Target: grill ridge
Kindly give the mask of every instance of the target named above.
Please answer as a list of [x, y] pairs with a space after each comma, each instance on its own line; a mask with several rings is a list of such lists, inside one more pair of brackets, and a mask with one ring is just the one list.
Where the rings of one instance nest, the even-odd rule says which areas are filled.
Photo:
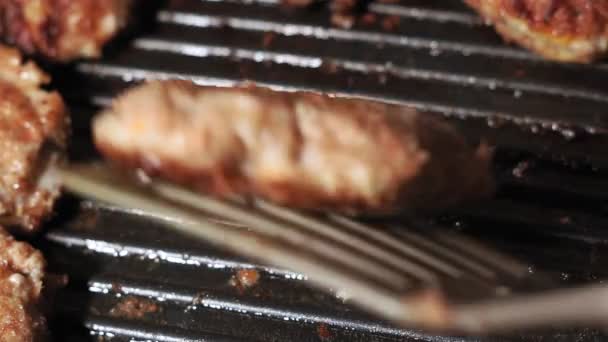
[[[201, 84], [227, 86], [246, 78], [282, 90], [318, 90], [414, 106], [426, 111], [439, 112], [474, 140], [485, 140], [496, 145], [496, 171], [500, 185], [498, 197], [478, 207], [464, 208], [433, 218], [423, 218], [411, 225], [379, 222], [411, 238], [440, 239], [441, 232], [454, 231], [483, 240], [492, 246], [528, 261], [530, 274], [543, 269], [564, 285], [592, 281], [607, 274], [600, 261], [607, 256], [608, 235], [605, 231], [608, 157], [608, 121], [604, 112], [608, 98], [608, 70], [605, 62], [590, 66], [553, 64], [503, 42], [459, 1], [402, 0], [396, 3], [372, 3], [368, 10], [381, 18], [398, 15], [401, 24], [393, 31], [382, 30], [380, 23], [344, 30], [329, 26], [329, 10], [286, 11], [277, 1], [171, 0], [157, 14], [156, 27], [137, 36], [120, 51], [108, 51], [106, 59], [77, 63], [72, 84], [55, 77], [68, 100], [87, 113], [109, 104], [116, 93], [145, 78], [186, 78]], [[82, 324], [107, 340], [200, 340], [211, 341], [264, 340], [325, 341], [322, 324], [326, 324], [334, 341], [403, 340], [479, 341], [479, 338], [437, 337], [406, 329], [399, 329], [361, 313], [336, 298], [310, 289], [304, 275], [262, 265], [173, 235], [137, 213], [89, 204], [75, 215], [56, 221], [43, 243], [53, 268], [71, 271], [72, 283], [64, 295], [68, 303], [84, 298], [84, 306], [73, 312], [66, 303], [60, 316]], [[157, 303], [161, 312], [134, 319], [113, 318], [108, 312], [129, 295]], [[255, 297], [255, 293], [235, 294], [228, 282], [237, 270], [255, 268], [262, 274], [261, 288], [276, 291], [264, 297]], [[589, 330], [517, 336], [523, 340], [601, 339], [603, 335]], [[202, 288], [217, 308], [193, 309], [191, 302]], [[484, 278], [492, 261], [474, 259], [465, 269]], [[270, 313], [262, 316], [234, 311], [249, 305], [248, 309]], [[81, 217], [92, 212], [100, 217], [89, 222]], [[283, 317], [302, 318], [285, 321]]]

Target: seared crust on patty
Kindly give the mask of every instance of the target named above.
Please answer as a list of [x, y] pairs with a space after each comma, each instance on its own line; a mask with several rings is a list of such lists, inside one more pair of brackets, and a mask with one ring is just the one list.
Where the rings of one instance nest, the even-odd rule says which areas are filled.
[[488, 154], [471, 148], [451, 127], [408, 108], [392, 106], [369, 101], [336, 98], [307, 92], [285, 93], [254, 87], [219, 88], [199, 87], [187, 82], [153, 82], [131, 90], [116, 100], [111, 110], [101, 114], [94, 120], [94, 137], [97, 147], [107, 158], [124, 167], [143, 170], [152, 176], [158, 176], [192, 187], [196, 190], [221, 196], [240, 195], [259, 196], [291, 207], [311, 209], [329, 209], [358, 213], [381, 213], [404, 209], [419, 209], [445, 207], [461, 201], [486, 195], [492, 190]]
[[125, 25], [132, 0], [2, 0], [0, 4], [0, 38], [9, 44], [14, 45], [29, 54], [38, 54], [61, 61], [66, 61], [82, 57], [98, 57], [104, 44], [117, 34], [120, 29]]
[[46, 264], [41, 253], [25, 243], [16, 241], [0, 227], [0, 340], [7, 342], [17, 342], [40, 341], [46, 334], [46, 322], [41, 312], [40, 307]]
[[549, 59], [570, 62], [589, 62], [605, 54], [608, 49], [608, 0], [464, 0], [475, 9], [490, 23], [494, 25], [497, 30], [506, 40], [513, 41]]
[[49, 81], [49, 77], [31, 62], [24, 63], [16, 50], [0, 46], [0, 220], [6, 224], [17, 225], [29, 230], [35, 229], [44, 217], [48, 216], [59, 193], [59, 186], [48, 172], [50, 165], [59, 161], [66, 146], [69, 122], [65, 107], [60, 95], [40, 88]]

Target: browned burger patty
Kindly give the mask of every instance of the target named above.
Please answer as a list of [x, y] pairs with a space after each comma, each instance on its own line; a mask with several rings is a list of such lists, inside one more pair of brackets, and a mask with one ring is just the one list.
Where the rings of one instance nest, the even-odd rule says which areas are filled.
[[99, 115], [94, 121], [94, 139], [99, 150], [109, 159], [127, 168], [140, 168], [152, 176], [158, 176], [190, 186], [199, 191], [225, 196], [236, 194], [255, 195], [286, 205], [299, 208], [326, 208], [358, 213], [382, 213], [399, 209], [439, 208], [488, 194], [492, 189], [488, 154], [482, 149], [475, 151], [451, 127], [408, 108], [392, 106], [368, 101], [344, 99], [304, 92], [288, 93], [253, 87], [222, 88], [198, 87], [188, 82], [153, 82], [133, 89], [117, 99], [111, 109]]
[[471, 6], [479, 12], [486, 20], [494, 25], [499, 33], [506, 39], [517, 43], [549, 59], [561, 61], [576, 62], [589, 62], [599, 56], [605, 54], [608, 49], [608, 0], [464, 0]]
[[49, 81], [49, 77], [31, 62], [24, 63], [16, 50], [0, 46], [0, 221], [6, 224], [17, 225], [29, 230], [36, 228], [44, 217], [51, 211], [54, 202], [59, 193], [59, 187], [48, 171], [51, 164], [59, 161], [66, 144], [66, 138], [68, 127], [68, 118], [63, 101], [57, 93], [43, 90], [40, 87]]
[[46, 334], [46, 324], [40, 308], [46, 264], [42, 254], [25, 243], [16, 241], [0, 227], [0, 341], [7, 342], [19, 342], [40, 341]]
[[0, 5], [0, 38], [6, 42], [16, 46], [29, 54], [39, 54], [56, 60], [65, 61], [81, 57], [95, 57], [99, 55], [104, 44], [112, 38], [125, 24], [132, 1], [128, 0], [1, 0]]

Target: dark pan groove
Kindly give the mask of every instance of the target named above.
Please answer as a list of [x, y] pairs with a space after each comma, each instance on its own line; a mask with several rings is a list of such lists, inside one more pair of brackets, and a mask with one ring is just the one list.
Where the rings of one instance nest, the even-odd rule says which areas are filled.
[[[537, 57], [527, 52], [507, 47], [499, 46], [490, 47], [472, 42], [465, 43], [439, 39], [401, 36], [396, 34], [383, 32], [379, 29], [374, 31], [354, 30], [347, 30], [328, 27], [321, 24], [328, 22], [329, 16], [317, 19], [317, 23], [305, 22], [281, 22], [279, 18], [267, 18], [251, 19], [246, 16], [238, 17], [219, 17], [207, 14], [197, 14], [167, 10], [159, 13], [159, 22], [204, 28], [226, 26], [236, 29], [269, 32], [291, 36], [311, 36], [321, 39], [335, 39], [360, 42], [371, 44], [388, 44], [415, 48], [432, 49], [438, 51], [452, 51], [467, 54], [478, 54], [501, 58], [510, 58], [541, 62]], [[226, 13], [232, 9], [225, 9]], [[258, 13], [263, 12], [259, 8]]]
[[[188, 249], [183, 245], [179, 245], [172, 248], [169, 241], [164, 241], [163, 236], [165, 232], [158, 223], [152, 223], [150, 218], [134, 212], [89, 205], [90, 209], [85, 209], [69, 224], [73, 229], [66, 231], [53, 231], [48, 233], [47, 239], [60, 246], [71, 248], [83, 249], [91, 253], [116, 257], [136, 257], [149, 260], [161, 261], [172, 264], [183, 265], [214, 269], [241, 269], [256, 268], [268, 273], [294, 280], [304, 278], [301, 274], [264, 266], [227, 253], [211, 249], [202, 254], [197, 243], [192, 244]], [[143, 219], [149, 225], [145, 233], [129, 230], [130, 226], [137, 227]]]
[[[91, 113], [109, 104], [114, 95], [143, 79], [188, 79], [204, 85], [230, 86], [247, 79], [281, 90], [312, 90], [415, 106], [431, 115], [444, 116], [474, 142], [484, 141], [496, 146], [495, 169], [499, 184], [497, 198], [429, 217], [384, 219], [370, 218], [363, 222], [408, 241], [434, 256], [449, 257], [452, 246], [442, 240], [443, 234], [456, 233], [475, 239], [524, 261], [526, 280], [537, 281], [542, 270], [559, 286], [593, 282], [608, 276], [603, 261], [608, 259], [608, 206], [608, 116], [608, 67], [604, 62], [589, 66], [553, 64], [517, 47], [506, 44], [459, 0], [407, 0], [371, 3], [367, 9], [378, 19], [372, 23], [357, 22], [351, 31], [331, 26], [328, 5], [298, 11], [283, 8], [278, 0], [169, 0], [157, 15], [155, 25], [119, 50], [110, 49], [105, 59], [78, 63], [73, 70], [60, 70], [54, 78], [77, 114], [75, 144], [93, 151], [86, 130]], [[53, 325], [57, 340], [158, 341], [475, 341], [602, 341], [606, 337], [595, 331], [583, 330], [466, 338], [433, 335], [394, 327], [351, 307], [341, 299], [348, 294], [324, 293], [310, 288], [307, 276], [260, 264], [168, 232], [153, 216], [91, 203], [72, 210], [73, 217], [57, 217], [42, 244], [53, 270], [69, 273], [71, 282], [59, 304], [59, 322]], [[470, 260], [450, 259], [449, 267], [460, 267], [471, 280], [468, 286], [483, 289], [484, 281], [496, 277], [528, 288], [508, 270], [488, 271], [495, 261], [478, 259], [471, 250]], [[110, 311], [130, 296], [155, 303], [160, 311], [139, 317], [116, 317]], [[240, 290], [229, 283], [241, 269], [256, 269], [261, 276], [257, 290]], [[394, 30], [383, 29], [382, 20], [392, 16], [400, 18]], [[424, 250], [426, 238], [440, 243], [444, 250]], [[84, 336], [74, 337], [72, 324], [85, 329]], [[79, 158], [91, 159], [91, 152], [79, 152]]]
[[[414, 106], [422, 110], [440, 112], [466, 116], [497, 117], [512, 120], [521, 120], [525, 123], [558, 123], [564, 125], [579, 125], [586, 128], [592, 127], [602, 131], [607, 128], [606, 119], [597, 103], [573, 98], [564, 98], [538, 94], [534, 96], [515, 91], [490, 90], [466, 87], [456, 87], [452, 85], [430, 80], [404, 79], [389, 75], [382, 77], [372, 74], [348, 71], [336, 73], [326, 73], [321, 80], [311, 75], [309, 68], [300, 68], [282, 64], [272, 64], [268, 65], [246, 60], [238, 61], [220, 57], [206, 57], [203, 64], [201, 58], [154, 51], [147, 51], [145, 56], [155, 56], [155, 58], [146, 60], [141, 50], [127, 51], [114, 61], [103, 63], [83, 63], [79, 70], [92, 76], [119, 77], [125, 80], [140, 80], [146, 78], [173, 78], [190, 79], [200, 84], [226, 86], [244, 79], [255, 81], [260, 84], [283, 90], [321, 90], [341, 95], [381, 100], [394, 103]], [[294, 80], [290, 84], [280, 81], [286, 77]], [[572, 108], [577, 108], [577, 115], [573, 116]], [[158, 63], [159, 59], [166, 62]]]
[[103, 339], [119, 339], [123, 338], [127, 341], [148, 341], [171, 342], [181, 342], [185, 341], [200, 342], [205, 342], [209, 341], [218, 342], [243, 342], [252, 340], [211, 334], [205, 334], [199, 331], [188, 331], [183, 329], [173, 328], [160, 328], [156, 325], [147, 325], [139, 323], [130, 323], [120, 319], [115, 319], [103, 317], [89, 316], [85, 323], [88, 328], [95, 332], [94, 336], [98, 336]]
[[[455, 22], [468, 25], [480, 25], [483, 21], [472, 13], [464, 8], [462, 3], [451, 1], [447, 1], [442, 4], [417, 0], [407, 4], [399, 3], [370, 3], [366, 9], [370, 12], [380, 14], [396, 15], [419, 20], [435, 21], [440, 23], [449, 22]], [[256, 4], [276, 7], [281, 5], [280, 1], [274, 0], [251, 0], [247, 1], [237, 0], [229, 0], [228, 2], [238, 4]]]
[[[249, 38], [247, 34], [242, 34], [244, 40], [236, 43], [236, 47], [230, 45], [230, 41], [226, 41], [226, 37], [211, 29], [205, 44], [188, 41], [186, 36], [176, 40], [177, 32], [171, 32], [169, 36], [143, 38], [136, 41], [135, 46], [143, 50], [152, 51], [168, 52], [201, 58], [206, 57], [227, 57], [264, 63], [268, 62], [291, 65], [306, 68], [317, 68], [327, 65], [346, 70], [389, 75], [404, 78], [439, 81], [465, 87], [473, 86], [493, 90], [502, 88], [517, 91], [543, 93], [559, 96], [580, 98], [600, 102], [608, 102], [608, 94], [588, 89], [567, 88], [562, 85], [546, 83], [533, 83], [525, 81], [514, 80], [518, 77], [507, 76], [510, 80], [477, 74], [472, 70], [461, 73], [448, 72], [436, 69], [434, 65], [446, 66], [445, 62], [449, 59], [456, 65], [480, 66], [472, 57], [462, 57], [458, 55], [443, 54], [429, 58], [428, 53], [421, 51], [405, 51], [405, 49], [397, 49], [402, 53], [406, 53], [413, 59], [417, 59], [422, 62], [417, 65], [407, 66], [397, 60], [390, 60], [386, 58], [394, 52], [385, 47], [370, 57], [361, 56], [367, 60], [349, 59], [329, 54], [336, 53], [353, 56], [355, 45], [348, 49], [338, 47], [321, 58], [314, 53], [306, 51], [276, 51], [271, 47], [260, 49], [257, 45], [264, 40], [264, 36], [260, 34]], [[430, 61], [432, 65], [427, 68], [423, 65], [424, 61]], [[247, 42], [253, 42], [254, 47], [247, 47]], [[483, 73], [487, 70], [480, 67], [478, 72]], [[198, 38], [208, 32], [199, 32]], [[318, 46], [312, 45], [312, 50], [318, 50]], [[441, 56], [441, 60], [434, 62], [430, 59], [439, 59]], [[458, 63], [459, 59], [467, 64]], [[215, 37], [224, 37], [221, 41]]]
[[323, 323], [344, 329], [404, 337], [419, 337], [423, 334], [414, 334], [405, 330], [395, 328], [385, 323], [378, 322], [373, 324], [363, 321], [345, 317], [339, 319], [337, 313], [325, 316], [319, 313], [301, 308], [295, 312], [287, 308], [273, 307], [264, 302], [256, 303], [245, 300], [234, 301], [231, 297], [224, 298], [210, 294], [201, 295], [196, 291], [180, 292], [183, 288], [178, 289], [167, 287], [156, 288], [150, 287], [151, 283], [130, 283], [123, 280], [109, 279], [105, 281], [95, 281], [91, 283], [91, 292], [110, 291], [116, 284], [120, 285], [120, 293], [124, 295], [132, 295], [156, 299], [162, 298], [162, 301], [176, 302], [184, 306], [188, 306], [192, 310], [196, 310], [200, 307], [206, 310], [215, 310], [240, 313], [240, 314], [260, 316], [279, 320], [299, 322], [303, 324], [316, 324]]
[[[427, 46], [416, 45], [407, 50], [399, 44], [399, 49], [390, 46], [390, 42], [381, 39], [367, 42], [370, 50], [380, 50], [384, 58], [378, 57], [378, 60], [398, 66], [403, 64], [402, 60], [415, 60], [418, 64], [413, 65], [410, 69], [429, 69], [438, 72], [437, 68], [447, 69], [452, 73], [460, 67], [468, 68], [461, 73], [469, 78], [485, 78], [487, 81], [479, 86], [492, 86], [492, 82], [504, 84], [513, 88], [522, 87], [535, 91], [548, 91], [566, 96], [582, 96], [598, 100], [605, 99], [606, 95], [600, 95], [606, 84], [605, 77], [600, 77], [607, 72], [599, 67], [590, 67], [544, 63], [527, 64], [522, 62], [483, 57], [468, 53], [466, 48], [457, 47], [451, 52], [443, 51], [450, 49], [441, 48], [437, 40], [430, 38]], [[316, 37], [318, 44], [326, 44], [328, 40], [333, 40], [332, 48], [326, 49], [311, 47], [317, 57], [320, 52], [339, 53], [344, 48], [333, 48], [334, 43], [339, 46], [348, 44], [348, 40], [344, 41], [339, 34], [335, 35], [312, 28], [303, 26], [300, 31], [296, 26], [276, 39], [280, 40], [283, 36], [301, 35], [298, 45], [293, 47], [306, 46], [306, 41]], [[224, 33], [229, 40], [233, 37], [247, 37], [247, 31], [260, 32], [272, 31], [269, 27], [256, 29], [254, 24], [249, 25], [236, 19], [225, 18], [219, 13], [217, 17], [201, 19], [201, 25], [189, 25], [210, 30], [220, 27], [227, 27], [244, 31], [242, 35]], [[351, 47], [345, 55], [351, 58], [367, 58], [369, 51], [364, 51], [362, 57], [357, 56], [363, 53], [361, 49], [353, 51]], [[181, 35], [168, 34], [174, 44], [183, 39]], [[494, 77], [483, 76], [483, 72], [492, 73], [498, 71], [503, 71], [502, 75]], [[186, 37], [190, 34], [205, 34], [199, 30], [193, 29], [184, 32]], [[256, 11], [252, 9], [254, 15], [266, 15], [270, 9]], [[467, 38], [479, 31], [468, 28], [469, 32], [461, 34]], [[261, 19], [259, 25], [273, 25], [271, 20]], [[547, 81], [535, 86], [535, 82], [547, 77]], [[420, 30], [404, 29], [406, 35]], [[452, 35], [450, 28], [446, 27], [442, 37], [447, 32]], [[445, 62], [446, 57], [452, 60], [451, 65]], [[254, 39], [247, 42], [260, 42], [262, 39]], [[572, 82], [572, 89], [563, 86]], [[251, 20], [251, 13], [247, 12], [247, 20]], [[161, 34], [165, 35], [166, 30], [162, 27]], [[175, 20], [166, 19], [170, 23], [175, 23]], [[272, 49], [272, 44], [264, 50]], [[161, 14], [161, 20], [167, 15]], [[585, 88], [576, 90], [576, 86]], [[208, 42], [213, 40], [201, 38]], [[247, 45], [240, 42], [239, 46]], [[275, 17], [284, 18], [278, 14]], [[379, 49], [378, 44], [384, 45]], [[350, 34], [354, 31], [345, 31]], [[285, 25], [275, 24], [281, 27]], [[175, 30], [180, 31], [179, 26]]]

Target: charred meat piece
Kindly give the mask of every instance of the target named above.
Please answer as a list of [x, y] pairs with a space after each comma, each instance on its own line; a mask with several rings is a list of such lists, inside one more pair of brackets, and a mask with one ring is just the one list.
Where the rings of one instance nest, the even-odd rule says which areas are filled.
[[160, 176], [204, 192], [225, 196], [236, 194], [259, 196], [291, 207], [315, 209], [331, 209], [351, 213], [384, 213], [399, 209], [419, 209], [443, 207], [488, 194], [492, 189], [488, 154], [483, 148], [475, 151], [449, 126], [409, 108], [391, 106], [368, 101], [335, 98], [306, 92], [288, 93], [253, 87], [222, 88], [198, 87], [189, 82], [152, 82], [131, 90], [116, 100], [112, 109], [98, 116], [94, 122], [94, 139], [100, 151], [119, 165], [130, 168], [140, 168], [152, 176]]
[[24, 63], [16, 50], [0, 46], [0, 221], [8, 225], [20, 226], [32, 231], [51, 210], [54, 202], [59, 194], [59, 186], [50, 172], [51, 166], [61, 160], [65, 148], [69, 124], [65, 106], [58, 93], [45, 91], [40, 87], [49, 81], [49, 77], [31, 62]]
[[577, 62], [589, 62], [608, 51], [608, 0], [464, 0], [471, 6], [479, 12], [486, 20], [494, 25], [499, 33], [506, 39], [517, 43], [549, 59], [560, 61]]
[[41, 253], [25, 243], [16, 241], [0, 227], [0, 341], [15, 342], [40, 341], [46, 336], [46, 323], [40, 307], [42, 300], [43, 281], [45, 276], [45, 261]]
[[18, 47], [29, 54], [38, 54], [61, 61], [65, 61], [82, 57], [95, 57], [99, 55], [104, 44], [112, 38], [125, 25], [132, 0], [126, 0], [10, 0], [2, 0], [0, 4], [0, 36], [5, 42]]

